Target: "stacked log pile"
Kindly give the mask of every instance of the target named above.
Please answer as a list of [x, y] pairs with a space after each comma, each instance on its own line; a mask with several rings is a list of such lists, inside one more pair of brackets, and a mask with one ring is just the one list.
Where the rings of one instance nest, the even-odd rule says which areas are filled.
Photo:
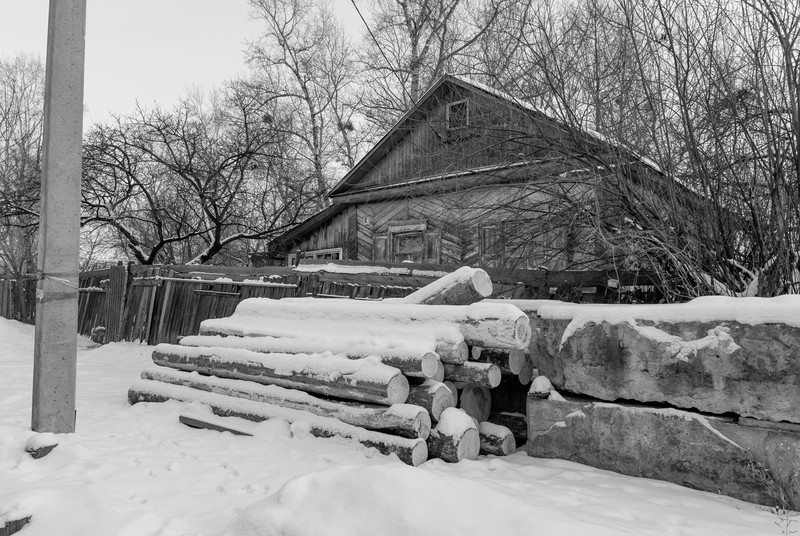
[[386, 454], [394, 453], [404, 462], [416, 466], [432, 456], [448, 461], [477, 458], [479, 452], [500, 455], [513, 451], [513, 438], [507, 428], [486, 422], [491, 406], [490, 390], [507, 377], [517, 381], [526, 361], [524, 351], [531, 337], [529, 317], [512, 304], [474, 303], [491, 293], [491, 282], [482, 270], [463, 268], [404, 298], [377, 302], [307, 298], [274, 300], [260, 297], [242, 301], [230, 317], [203, 321], [199, 335], [185, 337], [177, 344], [159, 344], [151, 355], [157, 367], [146, 369], [128, 391], [129, 402], [198, 401], [207, 405], [218, 415], [240, 417], [255, 421], [278, 418], [294, 423], [318, 437], [345, 437]]

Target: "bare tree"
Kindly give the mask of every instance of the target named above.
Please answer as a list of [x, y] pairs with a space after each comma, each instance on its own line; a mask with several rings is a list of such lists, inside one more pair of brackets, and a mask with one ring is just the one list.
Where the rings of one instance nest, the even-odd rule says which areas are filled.
[[304, 210], [308, 197], [306, 184], [299, 182], [287, 187], [286, 182], [296, 179], [280, 164], [286, 145], [265, 118], [261, 105], [233, 86], [226, 94], [212, 94], [209, 103], [197, 97], [185, 99], [172, 111], [139, 109], [134, 116], [117, 119], [114, 125], [97, 127], [90, 134], [85, 145], [84, 174], [84, 224], [99, 224], [113, 229], [132, 256], [140, 263], [169, 262], [205, 263], [237, 243], [270, 237], [293, 223]]
[[480, 39], [492, 29], [502, 10], [513, 4], [500, 0], [491, 0], [487, 2], [471, 2], [467, 0], [380, 0], [374, 4], [369, 21], [370, 32], [364, 35], [361, 59], [367, 84], [373, 89], [364, 100], [370, 119], [384, 129], [413, 105], [432, 82], [447, 72], [453, 73], [465, 71], [462, 65]]
[[13, 275], [20, 276], [27, 266], [35, 264], [36, 237], [38, 230], [38, 204], [41, 172], [40, 165], [42, 141], [44, 70], [41, 61], [26, 55], [7, 59], [0, 58], [0, 261]]
[[250, 44], [247, 55], [254, 72], [249, 82], [254, 94], [265, 103], [279, 102], [280, 113], [272, 119], [274, 126], [297, 140], [297, 157], [307, 161], [307, 167], [315, 182], [315, 199], [317, 210], [327, 205], [326, 194], [337, 174], [336, 164], [351, 167], [359, 155], [362, 145], [372, 136], [356, 115], [356, 106], [360, 91], [356, 84], [356, 70], [350, 45], [332, 13], [308, 0], [251, 0], [254, 18], [264, 23], [264, 33], [260, 39]]

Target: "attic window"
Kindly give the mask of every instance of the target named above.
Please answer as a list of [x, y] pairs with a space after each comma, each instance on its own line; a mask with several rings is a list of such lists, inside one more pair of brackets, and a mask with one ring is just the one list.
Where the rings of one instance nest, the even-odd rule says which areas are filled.
[[457, 133], [466, 129], [469, 125], [469, 101], [465, 99], [447, 104], [447, 127], [448, 133]]

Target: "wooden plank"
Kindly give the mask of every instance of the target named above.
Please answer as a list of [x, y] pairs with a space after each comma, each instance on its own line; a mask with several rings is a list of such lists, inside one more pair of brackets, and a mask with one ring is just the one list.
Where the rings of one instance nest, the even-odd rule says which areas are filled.
[[127, 279], [127, 266], [120, 264], [110, 268], [108, 277], [109, 281], [108, 285], [109, 293], [106, 300], [105, 310], [106, 342], [116, 342], [123, 339], [122, 330], [122, 318], [123, 318], [126, 293]]
[[355, 205], [348, 208], [347, 218], [346, 241], [344, 245], [344, 258], [357, 260], [359, 254], [358, 250], [359, 246], [358, 232], [359, 222], [357, 207]]
[[286, 288], [296, 288], [297, 284], [285, 283], [250, 281], [221, 281], [211, 278], [200, 278], [198, 279], [192, 278], [160, 277], [153, 281], [162, 282], [166, 282], [168, 281], [189, 284], [196, 284], [207, 285], [211, 284], [230, 285], [234, 285], [244, 287]]
[[317, 272], [318, 280], [322, 282], [333, 282], [363, 284], [372, 284], [388, 286], [421, 287], [431, 283], [438, 278], [432, 277], [427, 277], [396, 275], [372, 274], [346, 274], [330, 272]]
[[[151, 334], [151, 330], [153, 317], [158, 290], [161, 285], [153, 286], [148, 289], [148, 296], [149, 304], [148, 302], [146, 325], [144, 333], [143, 341], [147, 341], [149, 345], [152, 339]], [[159, 274], [159, 269], [155, 267], [153, 276]]]
[[248, 432], [231, 427], [218, 422], [213, 422], [198, 417], [181, 414], [179, 417], [179, 422], [193, 428], [200, 429], [206, 429], [221, 432], [229, 432], [235, 435], [250, 436], [254, 435]]
[[157, 329], [155, 335], [155, 339], [151, 344], [157, 344], [163, 342], [173, 342], [165, 338], [168, 323], [167, 319], [171, 311], [172, 290], [175, 283], [170, 280], [174, 272], [171, 269], [168, 273], [168, 276], [165, 280], [163, 296]]
[[241, 297], [241, 293], [237, 292], [228, 292], [212, 290], [202, 289], [194, 289], [193, 291], [195, 294], [206, 295], [224, 296], [229, 297], [234, 297], [238, 298]]
[[21, 531], [23, 527], [29, 523], [31, 519], [31, 516], [27, 516], [19, 519], [8, 521], [2, 526], [0, 526], [0, 536], [11, 536]]

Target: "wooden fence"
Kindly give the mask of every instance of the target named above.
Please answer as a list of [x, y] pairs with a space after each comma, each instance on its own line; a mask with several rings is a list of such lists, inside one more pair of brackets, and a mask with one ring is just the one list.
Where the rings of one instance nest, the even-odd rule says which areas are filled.
[[[331, 269], [325, 265], [328, 261], [309, 261], [297, 269], [290, 267], [237, 268], [213, 266], [159, 266], [119, 265], [80, 274], [78, 332], [89, 337], [95, 328], [105, 328], [104, 342], [137, 341], [150, 343], [175, 342], [182, 336], [197, 334], [201, 322], [206, 319], [230, 316], [241, 300], [252, 297], [278, 298], [304, 296], [362, 299], [375, 299], [404, 296], [457, 267], [434, 265], [336, 261], [338, 269]], [[636, 294], [638, 301], [657, 302], [658, 290], [640, 274], [623, 274], [598, 271], [553, 273], [527, 270], [501, 271], [489, 269], [489, 273], [495, 285], [495, 295], [511, 298], [555, 298], [575, 301], [618, 302], [623, 294], [627, 299]], [[32, 323], [35, 307], [35, 280], [0, 280], [0, 316]], [[375, 267], [365, 273], [364, 265]]]
[[34, 278], [18, 279], [12, 279], [0, 279], [0, 317], [16, 320], [27, 323], [33, 323], [35, 310], [35, 298], [36, 282]]

